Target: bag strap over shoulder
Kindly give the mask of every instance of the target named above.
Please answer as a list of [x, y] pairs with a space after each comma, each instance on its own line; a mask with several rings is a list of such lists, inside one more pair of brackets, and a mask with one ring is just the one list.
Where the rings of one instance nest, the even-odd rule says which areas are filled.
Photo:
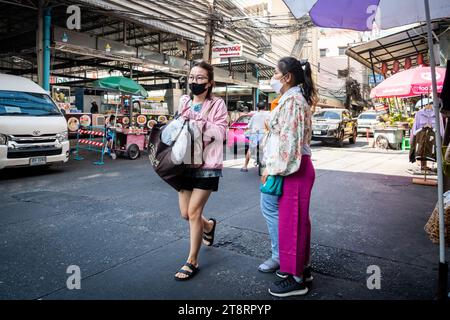
[[177, 134], [174, 140], [172, 141], [171, 146], [173, 146], [178, 139], [181, 134], [183, 130], [187, 123], [189, 128], [189, 119], [186, 119], [186, 121], [185, 119], [181, 128]]

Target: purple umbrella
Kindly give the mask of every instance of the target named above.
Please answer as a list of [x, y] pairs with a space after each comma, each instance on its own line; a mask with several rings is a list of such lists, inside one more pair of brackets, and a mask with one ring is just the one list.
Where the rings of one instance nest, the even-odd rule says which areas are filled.
[[[350, 29], [360, 31], [365, 31], [372, 30], [374, 21], [379, 29], [386, 29], [406, 25], [413, 23], [426, 21], [426, 14], [423, 0], [335, 0], [283, 0], [297, 19], [308, 13], [315, 25], [320, 27]], [[450, 1], [446, 0], [430, 0], [430, 15], [431, 19], [445, 18], [450, 16]]]

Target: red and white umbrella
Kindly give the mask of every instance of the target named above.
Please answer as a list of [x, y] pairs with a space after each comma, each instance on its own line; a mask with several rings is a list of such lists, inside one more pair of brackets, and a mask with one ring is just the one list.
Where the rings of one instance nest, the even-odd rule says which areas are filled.
[[[406, 70], [393, 75], [382, 82], [371, 90], [370, 97], [375, 98], [404, 97], [418, 96], [430, 94], [432, 90], [431, 68], [420, 66], [415, 68]], [[441, 67], [436, 67], [436, 72], [437, 92], [441, 93], [445, 77], [445, 73], [446, 69]]]

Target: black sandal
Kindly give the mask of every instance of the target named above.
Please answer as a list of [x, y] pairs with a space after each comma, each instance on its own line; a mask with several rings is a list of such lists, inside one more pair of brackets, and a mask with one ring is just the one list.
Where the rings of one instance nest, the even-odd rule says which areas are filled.
[[203, 232], [203, 240], [208, 242], [208, 244], [205, 243], [206, 246], [212, 246], [214, 242], [215, 229], [216, 227], [217, 221], [213, 218], [208, 219], [211, 221], [213, 221], [213, 226], [210, 232]]
[[[179, 281], [183, 281], [188, 280], [195, 276], [199, 269], [200, 268], [196, 267], [190, 263], [186, 262], [178, 271], [177, 273], [181, 273], [187, 275], [187, 277], [180, 278], [176, 276], [176, 273], [174, 276], [175, 280]], [[185, 266], [186, 266], [192, 270], [193, 271], [191, 271], [183, 269], [181, 268]]]

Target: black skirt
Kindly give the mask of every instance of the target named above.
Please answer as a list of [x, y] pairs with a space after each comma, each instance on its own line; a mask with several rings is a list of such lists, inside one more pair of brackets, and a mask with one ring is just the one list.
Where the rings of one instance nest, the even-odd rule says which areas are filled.
[[218, 192], [219, 178], [221, 177], [207, 177], [203, 178], [191, 177], [183, 177], [182, 188], [182, 190], [186, 190], [191, 191], [194, 189], [210, 190], [214, 192]]

